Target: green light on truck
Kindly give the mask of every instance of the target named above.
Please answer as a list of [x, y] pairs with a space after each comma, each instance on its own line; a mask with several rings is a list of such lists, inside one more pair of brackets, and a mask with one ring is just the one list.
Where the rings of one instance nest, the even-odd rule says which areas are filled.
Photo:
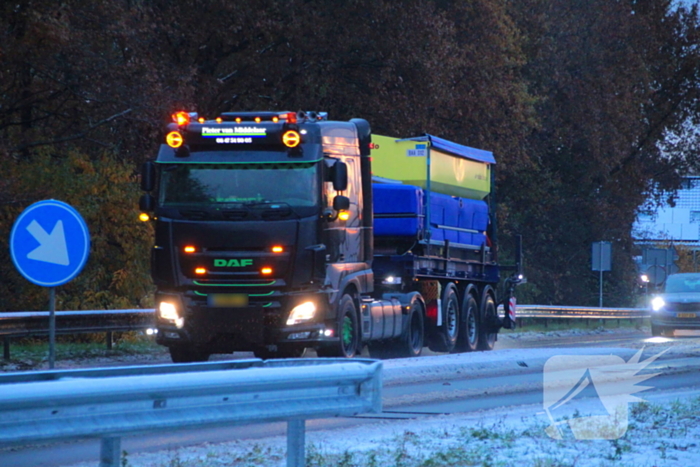
[[214, 267], [245, 267], [253, 265], [253, 259], [214, 259]]

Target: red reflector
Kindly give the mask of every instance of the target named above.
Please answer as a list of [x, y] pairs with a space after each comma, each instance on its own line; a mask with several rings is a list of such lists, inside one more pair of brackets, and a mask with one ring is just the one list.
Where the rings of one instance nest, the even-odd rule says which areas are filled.
[[426, 317], [434, 321], [437, 321], [437, 314], [438, 310], [437, 301], [431, 301], [427, 306], [426, 313]]
[[294, 124], [298, 123], [297, 122], [297, 117], [296, 113], [292, 112], [290, 112], [286, 114], [286, 117], [287, 123]]

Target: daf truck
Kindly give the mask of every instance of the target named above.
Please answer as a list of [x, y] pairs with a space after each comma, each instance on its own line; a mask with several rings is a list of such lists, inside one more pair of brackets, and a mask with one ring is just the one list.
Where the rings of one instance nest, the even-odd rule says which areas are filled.
[[[522, 279], [517, 258], [513, 274], [500, 284], [502, 299], [497, 295], [502, 272], [497, 261], [495, 218], [492, 205], [493, 154], [428, 135], [404, 139], [373, 135], [367, 120], [331, 121], [324, 112], [226, 112], [208, 120], [193, 112], [177, 112], [167, 126], [157, 157], [142, 164], [140, 208], [144, 219], [154, 223], [155, 240], [151, 256], [152, 277], [156, 288], [157, 343], [168, 347], [173, 362], [206, 361], [212, 354], [251, 351], [261, 358], [299, 357], [312, 347], [320, 357], [354, 357], [367, 345], [371, 356], [380, 358], [418, 356], [426, 346], [438, 353], [493, 349], [499, 328], [514, 325], [514, 288]], [[502, 316], [497, 310], [501, 301], [506, 306]]]

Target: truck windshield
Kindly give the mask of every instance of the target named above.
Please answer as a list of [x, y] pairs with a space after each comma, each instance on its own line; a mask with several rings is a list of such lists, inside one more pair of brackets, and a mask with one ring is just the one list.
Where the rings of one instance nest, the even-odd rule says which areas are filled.
[[318, 204], [318, 184], [316, 164], [296, 163], [298, 164], [175, 164], [162, 167], [159, 202], [161, 206], [208, 206], [212, 204], [232, 204], [285, 203], [292, 207], [310, 207]]

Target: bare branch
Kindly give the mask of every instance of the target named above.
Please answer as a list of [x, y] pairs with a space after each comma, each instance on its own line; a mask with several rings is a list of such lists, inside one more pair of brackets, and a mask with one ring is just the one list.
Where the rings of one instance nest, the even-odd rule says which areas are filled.
[[20, 151], [32, 147], [51, 145], [61, 143], [86, 137], [87, 133], [104, 124], [110, 122], [131, 112], [134, 109], [128, 109], [124, 111], [97, 122], [91, 125], [83, 131], [72, 135], [47, 141], [42, 141], [25, 144], [14, 148], [15, 151]]

